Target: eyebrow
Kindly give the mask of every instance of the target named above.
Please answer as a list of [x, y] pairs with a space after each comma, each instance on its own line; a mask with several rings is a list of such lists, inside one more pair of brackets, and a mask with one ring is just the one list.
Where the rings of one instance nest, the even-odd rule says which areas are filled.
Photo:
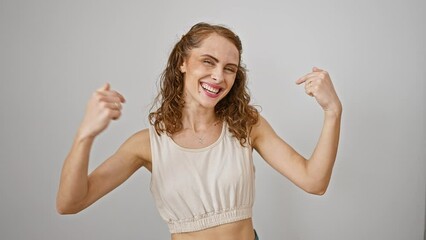
[[[219, 61], [218, 59], [209, 54], [204, 54], [200, 56], [212, 58], [217, 64]], [[229, 63], [226, 65], [231, 65], [236, 67], [237, 69], [238, 67], [238, 65], [233, 63]]]

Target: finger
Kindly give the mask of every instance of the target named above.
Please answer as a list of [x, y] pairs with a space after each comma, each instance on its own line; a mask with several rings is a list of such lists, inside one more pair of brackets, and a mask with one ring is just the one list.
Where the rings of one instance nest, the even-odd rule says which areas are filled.
[[300, 78], [295, 81], [296, 84], [299, 85], [306, 81], [306, 80], [305, 76], [304, 76]]
[[119, 101], [123, 103], [125, 102], [125, 99], [123, 95], [118, 92], [114, 90], [108, 90], [110, 91], [103, 92], [105, 96], [110, 96], [119, 98]]
[[313, 76], [309, 78], [305, 81], [305, 86], [311, 87], [319, 85], [323, 79], [321, 76]]
[[121, 111], [117, 109], [115, 109], [116, 107], [114, 106], [113, 108], [111, 104], [106, 104], [104, 109], [101, 113], [103, 118], [115, 120], [119, 118], [121, 115]]
[[122, 105], [118, 102], [108, 102], [106, 106], [111, 109], [114, 110], [120, 110], [122, 109]]
[[97, 93], [97, 101], [99, 102], [112, 103], [114, 102], [121, 103], [121, 98], [115, 95], [109, 94], [98, 92]]
[[309, 73], [302, 77], [297, 80], [296, 83], [297, 84], [299, 85], [305, 82], [310, 78], [317, 77], [318, 75], [318, 73], [316, 72], [312, 72], [310, 73]]
[[117, 110], [113, 110], [109, 112], [109, 115], [110, 119], [114, 120], [118, 120], [119, 119], [121, 115], [121, 111]]
[[121, 103], [125, 103], [126, 101], [123, 95], [116, 91], [112, 91], [119, 97]]
[[113, 101], [117, 101], [123, 103], [127, 102], [126, 101], [124, 97], [119, 93], [115, 91], [105, 91], [101, 92], [96, 92], [99, 94], [104, 98], [102, 99], [110, 102]]
[[99, 91], [100, 90], [96, 91], [103, 96], [110, 97], [116, 97], [120, 100], [117, 100], [122, 103], [126, 102], [126, 101], [123, 95], [116, 91], [109, 90], [105, 90]]
[[306, 81], [304, 87], [305, 85], [305, 93], [310, 96], [313, 97], [315, 96], [315, 93], [318, 89], [318, 85], [317, 87], [316, 80], [318, 79], [312, 78], [311, 78]]
[[310, 96], [313, 97], [314, 97], [313, 89], [310, 87], [306, 87], [305, 89], [305, 93]]
[[324, 71], [324, 70], [314, 66], [312, 69], [313, 72], [320, 72]]
[[97, 90], [98, 91], [109, 91], [110, 87], [110, 84], [109, 83], [105, 83], [102, 87]]
[[305, 88], [311, 87], [314, 81], [315, 80], [309, 79], [305, 81]]

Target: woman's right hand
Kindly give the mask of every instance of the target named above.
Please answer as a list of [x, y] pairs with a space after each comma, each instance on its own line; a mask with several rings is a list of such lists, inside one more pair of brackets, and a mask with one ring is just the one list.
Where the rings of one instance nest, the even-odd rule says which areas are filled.
[[121, 114], [122, 105], [125, 101], [124, 97], [119, 93], [110, 89], [110, 84], [106, 82], [106, 84], [93, 93], [87, 105], [85, 115], [79, 129], [78, 136], [81, 139], [88, 138], [86, 137], [93, 138], [95, 137], [107, 128], [111, 120], [116, 120], [120, 118]]

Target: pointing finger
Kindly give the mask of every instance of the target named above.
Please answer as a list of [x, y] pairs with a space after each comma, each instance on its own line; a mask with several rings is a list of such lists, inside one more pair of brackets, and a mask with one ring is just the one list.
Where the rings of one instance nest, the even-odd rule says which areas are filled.
[[296, 84], [300, 85], [301, 84], [308, 80], [309, 78], [314, 77], [318, 75], [318, 72], [312, 72], [310, 73], [309, 73], [302, 77], [297, 80], [296, 79]]
[[310, 74], [308, 74], [306, 75], [302, 77], [301, 77], [294, 82], [298, 85], [299, 85], [305, 82], [308, 78], [308, 75]]

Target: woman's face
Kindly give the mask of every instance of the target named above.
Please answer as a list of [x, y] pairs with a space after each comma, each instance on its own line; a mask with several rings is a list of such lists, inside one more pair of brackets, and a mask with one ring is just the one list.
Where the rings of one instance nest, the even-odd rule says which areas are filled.
[[208, 108], [214, 108], [216, 104], [228, 94], [234, 83], [239, 63], [239, 53], [235, 45], [227, 39], [217, 34], [212, 34], [203, 40], [200, 47], [191, 50], [181, 67], [181, 72], [184, 73], [184, 92], [185, 106], [192, 106]]

